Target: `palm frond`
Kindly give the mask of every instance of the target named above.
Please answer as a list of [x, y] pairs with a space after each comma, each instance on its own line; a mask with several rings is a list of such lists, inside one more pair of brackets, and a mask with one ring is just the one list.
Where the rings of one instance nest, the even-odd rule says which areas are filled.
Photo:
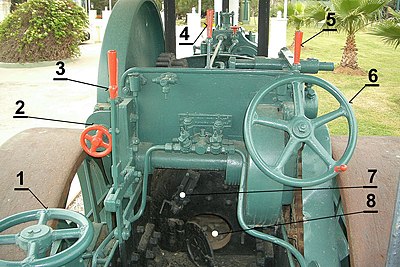
[[383, 41], [387, 44], [394, 46], [394, 48], [397, 48], [400, 44], [400, 24], [393, 21], [388, 20], [377, 25], [371, 34], [373, 34], [381, 37]]

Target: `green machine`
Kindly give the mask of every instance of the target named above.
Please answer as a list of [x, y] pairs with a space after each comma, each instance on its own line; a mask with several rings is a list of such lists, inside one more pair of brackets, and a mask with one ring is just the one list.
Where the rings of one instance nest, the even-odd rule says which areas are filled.
[[[166, 47], [168, 31], [165, 36], [158, 10], [152, 0], [120, 0], [114, 7], [106, 31], [101, 53], [98, 84], [109, 85], [108, 91], [98, 87], [96, 108], [87, 121], [89, 125], [80, 136], [82, 147], [87, 153], [77, 171], [81, 185], [85, 214], [53, 207], [42, 210], [29, 210], [0, 220], [0, 248], [5, 245], [18, 247], [26, 253], [20, 261], [0, 260], [0, 266], [281, 266], [322, 267], [349, 266], [349, 254], [343, 212], [335, 178], [339, 172], [345, 171], [356, 145], [357, 127], [352, 109], [340, 90], [328, 82], [308, 74], [333, 70], [333, 64], [312, 59], [300, 60], [300, 34], [297, 39], [295, 53], [282, 49], [278, 59], [255, 55], [256, 47], [246, 40], [235, 39], [237, 32], [229, 27], [213, 30], [210, 26], [205, 51], [187, 59], [176, 59]], [[330, 137], [326, 124], [341, 117], [348, 123], [348, 144], [342, 157], [332, 158]], [[318, 116], [318, 91], [323, 91], [336, 99], [337, 109]], [[242, 54], [234, 49], [222, 49], [223, 35], [229, 34], [237, 43], [236, 47], [253, 48], [253, 54]], [[21, 228], [16, 234], [3, 234], [14, 225]], [[38, 221], [28, 227], [20, 225], [31, 221]], [[212, 12], [207, 18], [212, 26]]]

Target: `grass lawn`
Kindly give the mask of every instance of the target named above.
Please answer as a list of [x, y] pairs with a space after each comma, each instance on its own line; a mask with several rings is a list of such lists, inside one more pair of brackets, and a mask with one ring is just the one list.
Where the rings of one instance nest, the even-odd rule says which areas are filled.
[[[400, 136], [400, 48], [396, 50], [393, 48], [384, 44], [380, 38], [369, 34], [366, 31], [357, 33], [356, 40], [358, 51], [359, 66], [364, 70], [366, 74], [362, 76], [354, 76], [343, 74], [328, 72], [323, 72], [317, 75], [330, 82], [339, 88], [343, 92], [347, 99], [351, 99], [366, 83], [370, 83], [368, 79], [368, 71], [373, 68], [377, 69], [379, 87], [373, 87], [365, 88], [353, 101], [353, 108], [355, 112], [358, 123], [359, 135], [387, 135]], [[325, 32], [306, 43], [301, 55], [303, 59], [311, 57], [317, 58], [321, 61], [330, 61], [338, 65], [340, 61], [346, 36], [342, 33], [327, 33]], [[336, 101], [323, 92], [319, 92], [320, 108], [320, 113], [324, 113], [331, 110]], [[339, 120], [329, 124], [330, 132], [335, 135], [342, 135], [347, 133], [347, 127], [344, 121]], [[310, 37], [319, 32], [319, 28], [303, 28], [304, 33], [303, 40], [307, 40]], [[292, 44], [294, 29], [289, 27], [287, 34], [287, 45]]]

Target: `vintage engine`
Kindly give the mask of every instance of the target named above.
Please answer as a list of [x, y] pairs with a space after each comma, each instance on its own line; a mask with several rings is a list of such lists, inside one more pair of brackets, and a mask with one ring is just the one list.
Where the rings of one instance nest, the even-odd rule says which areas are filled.
[[[352, 109], [344, 96], [333, 84], [309, 74], [333, 70], [333, 64], [312, 59], [300, 60], [301, 35], [297, 33], [295, 54], [283, 47], [278, 58], [257, 56], [257, 46], [246, 38], [243, 32], [230, 24], [230, 13], [222, 13], [216, 30], [212, 30], [212, 16], [210, 12], [208, 36], [192, 58], [176, 59], [164, 46], [164, 33], [158, 12], [152, 0], [129, 1], [120, 0], [114, 8], [106, 32], [102, 49], [99, 72], [99, 84], [110, 84], [109, 90], [98, 88], [98, 102], [87, 123], [93, 125], [86, 128], [80, 137], [87, 155], [79, 172], [86, 216], [62, 209], [30, 211], [9, 217], [0, 222], [1, 230], [28, 220], [39, 219], [39, 225], [24, 229], [17, 241], [29, 253], [22, 266], [315, 266], [347, 266], [349, 254], [344, 222], [338, 214], [342, 211], [339, 190], [313, 190], [336, 187], [335, 175], [345, 169], [356, 145], [357, 127]], [[349, 131], [347, 148], [341, 158], [333, 159], [327, 123], [341, 117], [346, 119]], [[338, 109], [318, 117], [318, 90], [324, 91], [336, 98]], [[43, 226], [50, 218], [68, 221], [63, 230], [50, 230]], [[1, 260], [0, 265], [15, 266]], [[64, 240], [56, 245], [51, 243], [59, 239]], [[52, 253], [46, 252], [51, 245]]]

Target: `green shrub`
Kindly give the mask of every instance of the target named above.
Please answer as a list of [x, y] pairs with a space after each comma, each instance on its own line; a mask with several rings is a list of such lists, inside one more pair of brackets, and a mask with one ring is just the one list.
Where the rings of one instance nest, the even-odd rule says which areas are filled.
[[0, 25], [0, 62], [35, 62], [42, 61], [57, 60], [79, 56], [80, 52], [78, 46], [84, 37], [85, 31], [88, 25], [88, 19], [84, 9], [78, 6], [72, 0], [30, 0], [18, 6], [15, 11], [5, 18], [5, 19]]

